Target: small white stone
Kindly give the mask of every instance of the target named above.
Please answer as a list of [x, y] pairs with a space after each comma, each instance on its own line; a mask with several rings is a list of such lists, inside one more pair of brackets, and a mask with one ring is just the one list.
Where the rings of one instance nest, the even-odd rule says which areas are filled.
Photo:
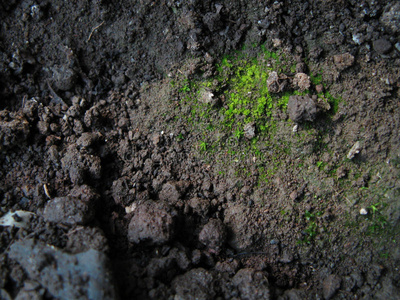
[[361, 44], [360, 37], [361, 39], [361, 34], [353, 34], [353, 37], [352, 38], [355, 43], [359, 45]]
[[30, 224], [30, 220], [32, 216], [36, 215], [35, 214], [31, 212], [19, 210], [18, 210], [14, 212], [9, 212], [0, 218], [0, 226], [8, 227], [6, 226], [21, 228], [28, 228]]
[[355, 155], [359, 153], [361, 149], [361, 146], [359, 141], [357, 141], [350, 150], [348, 154], [347, 153], [347, 158], [349, 159], [353, 159]]
[[368, 212], [365, 208], [361, 208], [360, 210], [360, 214], [363, 215], [367, 215], [368, 213]]
[[296, 125], [298, 124], [294, 125], [292, 130], [294, 134], [295, 133], [296, 133], [298, 129], [298, 125]]
[[137, 205], [136, 203], [132, 203], [130, 206], [126, 206], [125, 208], [125, 212], [128, 214], [136, 210], [137, 209]]

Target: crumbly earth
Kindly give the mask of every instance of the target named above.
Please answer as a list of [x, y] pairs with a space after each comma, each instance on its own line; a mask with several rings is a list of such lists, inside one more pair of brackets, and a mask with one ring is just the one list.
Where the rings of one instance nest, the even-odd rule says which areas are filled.
[[[266, 1], [250, 0], [127, 1], [0, 0], [0, 202], [0, 299], [73, 299], [400, 299], [400, 4], [396, 1], [350, 0], [305, 1], [301, 0]], [[260, 121], [246, 119], [249, 112], [233, 110], [232, 102], [243, 72], [228, 71], [241, 58], [267, 67], [271, 77], [262, 79], [277, 99], [289, 99], [289, 112], [283, 102], [278, 106], [262, 107]], [[247, 91], [249, 102], [257, 92], [257, 86]], [[233, 113], [234, 123], [228, 123], [228, 111]], [[223, 73], [241, 77], [221, 78]]]

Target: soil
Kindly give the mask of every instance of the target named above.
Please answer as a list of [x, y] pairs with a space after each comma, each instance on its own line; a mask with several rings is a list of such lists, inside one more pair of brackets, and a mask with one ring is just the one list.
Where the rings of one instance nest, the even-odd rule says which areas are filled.
[[[107, 0], [67, 1], [1, 0], [0, 5], [0, 176], [0, 298], [9, 299], [400, 299], [400, 70], [400, 4], [396, 1], [351, 0], [335, 1], [239, 1], [149, 1]], [[232, 92], [229, 85], [235, 83], [221, 74], [235, 74], [231, 66], [241, 59], [266, 63], [271, 76], [265, 81], [274, 98], [288, 95], [288, 103], [262, 111], [270, 131], [255, 122], [245, 122], [245, 112], [229, 130], [226, 123]]]

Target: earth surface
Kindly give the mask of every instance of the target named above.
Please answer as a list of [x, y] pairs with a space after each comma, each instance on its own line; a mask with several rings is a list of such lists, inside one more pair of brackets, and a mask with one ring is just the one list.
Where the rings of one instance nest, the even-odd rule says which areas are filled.
[[286, 0], [282, 1], [197, 1], [100, 0], [66, 1], [1, 0], [0, 5], [0, 202], [0, 299], [400, 299], [400, 5], [398, 1], [351, 0], [323, 1]]

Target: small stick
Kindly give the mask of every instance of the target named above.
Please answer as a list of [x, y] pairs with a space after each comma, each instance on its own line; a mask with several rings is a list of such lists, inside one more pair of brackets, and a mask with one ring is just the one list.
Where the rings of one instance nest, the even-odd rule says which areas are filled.
[[51, 198], [51, 196], [50, 195], [46, 184], [43, 185], [43, 186], [45, 194], [50, 200]]
[[87, 42], [89, 42], [95, 30], [96, 30], [104, 24], [104, 20], [101, 24], [93, 28], [87, 40]]

